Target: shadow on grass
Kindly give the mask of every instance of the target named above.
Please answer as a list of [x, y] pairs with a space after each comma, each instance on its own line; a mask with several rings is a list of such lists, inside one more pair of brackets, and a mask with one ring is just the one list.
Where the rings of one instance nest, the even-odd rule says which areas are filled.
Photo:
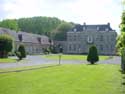
[[46, 68], [58, 66], [60, 66], [60, 64], [56, 64], [58, 65], [53, 65], [45, 66], [34, 68], [22, 69], [18, 70], [8, 71], [0, 72], [0, 74], [10, 73], [15, 72], [19, 72], [28, 71], [41, 69]]
[[122, 82], [122, 85], [125, 85], [125, 82]]
[[85, 64], [88, 65], [92, 65], [90, 66], [95, 65], [100, 65], [98, 64]]
[[125, 74], [125, 71], [121, 70], [118, 71], [122, 73], [120, 74]]

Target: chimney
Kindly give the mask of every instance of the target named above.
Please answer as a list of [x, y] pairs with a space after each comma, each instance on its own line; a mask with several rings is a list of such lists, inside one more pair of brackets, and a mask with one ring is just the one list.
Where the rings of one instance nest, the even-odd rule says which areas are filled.
[[108, 21], [107, 25], [110, 27], [110, 23]]
[[83, 24], [84, 25], [86, 25], [85, 21]]

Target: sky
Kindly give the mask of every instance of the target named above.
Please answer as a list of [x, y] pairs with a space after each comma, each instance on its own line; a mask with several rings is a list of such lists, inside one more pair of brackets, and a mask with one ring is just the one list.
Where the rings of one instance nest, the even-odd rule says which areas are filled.
[[116, 30], [118, 33], [119, 29], [118, 27], [121, 20], [122, 9], [121, 0], [0, 0], [0, 20], [6, 19], [17, 18], [26, 17], [41, 16], [56, 17], [62, 20], [64, 20], [70, 22], [78, 23], [83, 24], [85, 21], [86, 23], [87, 24], [108, 24], [106, 23], [110, 22], [112, 28]]

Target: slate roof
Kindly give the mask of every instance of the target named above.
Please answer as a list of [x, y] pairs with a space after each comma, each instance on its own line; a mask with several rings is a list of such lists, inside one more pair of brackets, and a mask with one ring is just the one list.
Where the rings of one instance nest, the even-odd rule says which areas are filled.
[[39, 43], [38, 37], [39, 38], [41, 38], [41, 43], [45, 44], [49, 44], [48, 39], [48, 37], [44, 35], [40, 35], [36, 34], [28, 33], [20, 31], [16, 33], [15, 31], [9, 29], [3, 28], [0, 27], [0, 34], [8, 34], [12, 36], [15, 40], [15, 41], [19, 41], [19, 39], [18, 35], [22, 35], [22, 42], [26, 42], [35, 43]]
[[[75, 30], [73, 29], [77, 29], [74, 31], [102, 31], [106, 31], [107, 28], [109, 32], [110, 31], [115, 31], [110, 27], [110, 23], [106, 24], [102, 24], [94, 25], [86, 25], [84, 22], [84, 25], [77, 24], [73, 27], [71, 31], [73, 31]], [[85, 27], [85, 30], [84, 29]], [[98, 29], [97, 30], [97, 28], [98, 28]]]
[[3, 28], [0, 27], [0, 34], [6, 34], [11, 35], [16, 41], [20, 41], [18, 39], [17, 33], [14, 31], [9, 29]]

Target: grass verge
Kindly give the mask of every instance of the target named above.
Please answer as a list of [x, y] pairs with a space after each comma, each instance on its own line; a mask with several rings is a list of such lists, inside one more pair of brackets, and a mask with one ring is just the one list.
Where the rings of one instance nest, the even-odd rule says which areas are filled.
[[122, 91], [121, 82], [121, 73], [119, 72], [120, 66], [118, 65], [107, 64], [93, 65], [88, 65], [82, 64], [72, 65], [68, 64], [70, 65], [64, 65], [52, 67], [45, 68], [43, 69], [33, 70], [21, 72], [17, 72], [5, 74], [0, 74], [0, 94], [122, 94], [121, 91]]
[[0, 58], [0, 63], [12, 63], [17, 62], [17, 59], [7, 58]]

